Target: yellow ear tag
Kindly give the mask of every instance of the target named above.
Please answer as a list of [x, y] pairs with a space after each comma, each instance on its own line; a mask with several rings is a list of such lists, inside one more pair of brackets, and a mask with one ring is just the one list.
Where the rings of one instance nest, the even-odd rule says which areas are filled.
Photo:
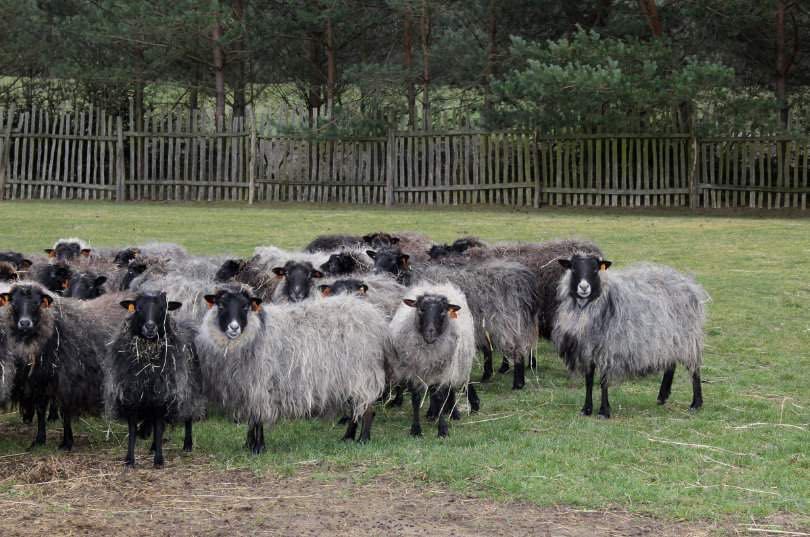
[[136, 306], [133, 304], [129, 304], [128, 307], [128, 312], [130, 313], [134, 313], [136, 309]]
[[600, 271], [606, 271], [607, 269], [607, 267], [605, 263], [601, 263], [600, 266]]
[[458, 314], [457, 311], [453, 310], [450, 310], [449, 313], [449, 317], [452, 319], [456, 319], [458, 318]]

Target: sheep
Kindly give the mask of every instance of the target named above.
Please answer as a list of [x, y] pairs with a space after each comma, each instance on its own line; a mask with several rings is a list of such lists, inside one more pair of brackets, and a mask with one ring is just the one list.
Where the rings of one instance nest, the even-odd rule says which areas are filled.
[[435, 282], [449, 281], [461, 289], [467, 299], [475, 325], [476, 346], [484, 355], [484, 368], [482, 381], [490, 380], [492, 373], [492, 350], [496, 349], [514, 359], [513, 389], [521, 389], [525, 384], [525, 359], [531, 357], [538, 337], [538, 315], [540, 304], [534, 274], [525, 266], [517, 262], [499, 259], [493, 259], [482, 263], [455, 267], [436, 265], [427, 265], [415, 268], [412, 273], [413, 279], [418, 282], [424, 281]]
[[31, 266], [32, 262], [26, 258], [23, 254], [17, 252], [7, 251], [5, 252], [0, 252], [0, 262], [5, 262], [9, 263], [13, 265], [19, 270], [25, 270]]
[[486, 244], [476, 237], [463, 237], [458, 239], [451, 244], [433, 245], [428, 251], [428, 255], [431, 260], [439, 259], [451, 255], [455, 255], [462, 254], [470, 248], [476, 247], [477, 248], [486, 247]]
[[283, 267], [275, 267], [271, 270], [281, 282], [276, 287], [272, 297], [272, 303], [296, 302], [300, 302], [309, 298], [315, 279], [319, 279], [323, 277], [323, 273], [312, 266], [311, 262], [287, 261]]
[[373, 261], [366, 253], [363, 249], [350, 248], [335, 252], [330, 253], [328, 260], [318, 267], [325, 274], [333, 276], [366, 273], [371, 271], [374, 265]]
[[207, 392], [239, 419], [247, 419], [249, 424], [247, 443], [254, 455], [264, 451], [263, 423], [273, 424], [283, 418], [292, 419], [332, 415], [349, 407], [352, 419], [343, 439], [354, 440], [358, 421], [362, 418], [363, 425], [359, 442], [369, 441], [374, 412], [372, 406], [385, 388], [385, 362], [391, 351], [386, 324], [379, 310], [366, 302], [350, 296], [335, 297], [328, 300], [312, 300], [295, 304], [262, 306], [262, 301], [249, 287], [228, 283], [206, 298], [212, 308], [204, 319], [196, 340]]
[[107, 277], [102, 275], [101, 276], [93, 272], [77, 272], [72, 275], [64, 292], [63, 296], [67, 298], [73, 298], [81, 300], [91, 300], [97, 298], [105, 293], [104, 285], [107, 281]]
[[304, 248], [304, 252], [309, 253], [330, 252], [347, 248], [356, 248], [365, 246], [375, 248], [389, 247], [399, 242], [399, 238], [383, 232], [376, 232], [361, 236], [339, 235], [326, 235], [318, 236]]
[[199, 324], [207, 312], [208, 306], [204, 297], [206, 288], [210, 286], [211, 282], [207, 280], [191, 278], [178, 273], [170, 273], [160, 277], [142, 279], [136, 278], [130, 286], [130, 291], [137, 293], [158, 293], [164, 290], [172, 299], [183, 303], [184, 307], [179, 311], [175, 313], [175, 317], [181, 321]]
[[61, 293], [69, 287], [70, 281], [76, 271], [64, 261], [59, 261], [54, 263], [36, 263], [30, 267], [28, 274], [32, 280], [42, 285], [49, 291], [53, 293]]
[[7, 292], [0, 294], [0, 301], [9, 305], [0, 310], [0, 325], [6, 336], [5, 352], [9, 353], [17, 364], [17, 376], [20, 380], [24, 392], [32, 397], [37, 417], [37, 432], [32, 445], [44, 444], [46, 439], [45, 410], [50, 399], [56, 400], [61, 410], [63, 421], [63, 438], [59, 449], [71, 450], [73, 445], [72, 418], [84, 412], [95, 413], [101, 411], [103, 378], [101, 361], [116, 324], [124, 317], [115, 313], [119, 308], [111, 308], [109, 301], [115, 299], [115, 295], [106, 295], [90, 303], [56, 298], [41, 285], [31, 282], [21, 282], [13, 285]]
[[57, 261], [71, 262], [77, 260], [81, 257], [88, 257], [92, 254], [92, 249], [86, 241], [78, 238], [70, 238], [66, 239], [60, 239], [55, 242], [52, 248], [43, 250], [49, 257]]
[[16, 266], [10, 262], [0, 261], [0, 282], [12, 282], [16, 281], [19, 277], [18, 271]]
[[124, 300], [119, 303], [130, 314], [122, 324], [106, 358], [104, 396], [106, 413], [110, 417], [127, 421], [129, 430], [126, 466], [132, 468], [135, 464], [134, 451], [137, 435], [137, 424], [141, 421], [148, 423], [153, 430], [154, 466], [160, 469], [164, 463], [162, 444], [165, 425], [183, 421], [185, 425], [184, 452], [192, 451], [192, 421], [202, 419], [205, 414], [205, 403], [202, 396], [200, 371], [193, 343], [195, 331], [190, 325], [175, 322], [169, 312], [179, 309], [183, 304], [168, 300], [166, 293], [141, 293], [133, 299]]
[[129, 247], [115, 252], [114, 257], [115, 264], [120, 267], [126, 267], [130, 262], [139, 257], [150, 258], [154, 258], [166, 260], [174, 260], [178, 261], [189, 257], [188, 253], [182, 246], [172, 243], [158, 243], [154, 242], [134, 247]]
[[325, 279], [323, 283], [318, 286], [322, 297], [327, 297], [345, 294], [353, 295], [363, 298], [381, 310], [387, 321], [391, 319], [401, 303], [402, 299], [407, 291], [406, 287], [398, 283], [392, 278], [382, 275], [364, 274], [361, 278]]
[[615, 271], [607, 271], [612, 262], [586, 252], [580, 252], [558, 262], [566, 271], [558, 286], [560, 305], [551, 339], [570, 371], [584, 374], [586, 381], [586, 398], [581, 414], [591, 416], [593, 380], [596, 368], [600, 371], [601, 403], [598, 414], [599, 418], [610, 418], [611, 412], [608, 396], [608, 385], [629, 377], [643, 376], [655, 372], [665, 371], [658, 397], [658, 404], [664, 404], [670, 395], [676, 364], [680, 363], [691, 373], [693, 394], [690, 410], [697, 411], [703, 404], [700, 376], [704, 343], [705, 304], [709, 299], [708, 293], [692, 278], [684, 275], [669, 267], [643, 263]]
[[410, 434], [418, 437], [422, 432], [419, 420], [419, 411], [421, 395], [425, 388], [436, 388], [433, 398], [438, 404], [438, 437], [448, 436], [448, 426], [446, 415], [451, 413], [455, 403], [455, 391], [462, 388], [471, 389], [469, 378], [475, 351], [475, 338], [473, 318], [464, 295], [457, 287], [449, 283], [439, 284], [422, 284], [410, 289], [389, 325], [394, 353], [388, 364], [390, 381], [395, 384], [407, 384], [410, 388], [413, 411], [413, 419]]
[[404, 253], [398, 248], [384, 248], [376, 251], [369, 249], [366, 253], [374, 262], [374, 272], [378, 274], [391, 274], [396, 278], [397, 282], [407, 286], [411, 284], [411, 274], [410, 255]]

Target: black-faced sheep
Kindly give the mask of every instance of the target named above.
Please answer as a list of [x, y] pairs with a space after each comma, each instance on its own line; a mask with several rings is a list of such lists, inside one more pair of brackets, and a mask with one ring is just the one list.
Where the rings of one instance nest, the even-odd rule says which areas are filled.
[[411, 281], [411, 274], [410, 255], [404, 253], [397, 248], [386, 248], [378, 250], [369, 250], [365, 253], [374, 261], [374, 272], [378, 274], [389, 274], [394, 276], [398, 282], [404, 285], [410, 285]]
[[419, 285], [409, 291], [389, 325], [395, 355], [389, 360], [389, 375], [392, 383], [407, 385], [411, 392], [413, 412], [412, 435], [421, 435], [421, 426], [419, 420], [419, 409], [423, 392], [435, 387], [434, 397], [438, 407], [438, 435], [442, 437], [448, 435], [448, 423], [446, 418], [455, 406], [455, 391], [464, 388], [470, 389], [469, 377], [475, 353], [475, 336], [472, 316], [463, 293], [452, 284], [447, 283], [440, 285]]
[[428, 251], [428, 255], [431, 260], [439, 259], [451, 255], [457, 255], [462, 254], [469, 249], [475, 247], [479, 248], [486, 247], [486, 244], [476, 237], [462, 237], [450, 244], [432, 245]]
[[35, 263], [29, 270], [28, 274], [31, 279], [43, 286], [52, 293], [63, 293], [69, 286], [71, 280], [76, 271], [65, 262], [57, 262], [53, 263]]
[[315, 269], [311, 263], [307, 261], [289, 261], [280, 267], [274, 267], [272, 271], [280, 281], [276, 288], [272, 298], [273, 303], [292, 302], [300, 302], [309, 298], [312, 290], [315, 284], [314, 280], [322, 278], [324, 274], [319, 270]]
[[104, 285], [107, 281], [107, 277], [99, 275], [93, 272], [75, 272], [72, 276], [68, 283], [69, 284], [62, 295], [67, 298], [73, 298], [81, 300], [91, 300], [97, 298], [105, 293]]
[[293, 419], [342, 414], [348, 405], [352, 419], [343, 438], [354, 439], [359, 419], [364, 422], [359, 441], [368, 441], [374, 413], [372, 406], [385, 387], [385, 362], [391, 350], [386, 323], [378, 310], [364, 301], [349, 296], [285, 305], [261, 306], [261, 299], [254, 296], [249, 288], [229, 284], [206, 298], [213, 307], [203, 322], [196, 341], [207, 389], [213, 399], [231, 411], [237, 419], [249, 420], [248, 445], [254, 454], [264, 450], [263, 423], [272, 424], [283, 418]]
[[383, 232], [376, 232], [361, 236], [339, 235], [325, 235], [317, 237], [304, 248], [306, 253], [331, 252], [348, 248], [358, 248], [363, 247], [380, 248], [389, 247], [395, 245], [399, 242], [399, 238]]
[[70, 262], [77, 260], [81, 257], [88, 257], [92, 254], [92, 249], [87, 242], [78, 238], [70, 238], [66, 239], [60, 239], [56, 241], [52, 248], [44, 249], [45, 253], [51, 258], [56, 261]]
[[608, 385], [628, 377], [640, 376], [665, 371], [657, 402], [663, 405], [669, 397], [676, 364], [681, 363], [692, 375], [693, 397], [690, 410], [698, 410], [703, 404], [700, 376], [704, 339], [705, 305], [709, 298], [704, 289], [692, 279], [664, 266], [641, 264], [614, 271], [607, 270], [611, 262], [585, 252], [559, 261], [566, 273], [557, 286], [560, 304], [552, 337], [554, 344], [570, 370], [586, 375], [586, 399], [581, 414], [592, 414], [592, 393], [595, 370], [599, 369], [601, 393], [600, 417], [609, 418], [611, 412], [608, 396]]
[[129, 468], [135, 465], [134, 451], [137, 435], [137, 424], [142, 421], [147, 422], [153, 429], [154, 467], [162, 467], [164, 463], [162, 447], [165, 424], [185, 422], [184, 451], [192, 451], [192, 421], [202, 419], [205, 413], [205, 406], [201, 391], [201, 377], [193, 341], [196, 334], [190, 325], [175, 322], [169, 312], [176, 310], [183, 304], [167, 300], [166, 293], [143, 293], [134, 298], [121, 301], [120, 305], [129, 313], [112, 344], [106, 361], [105, 408], [109, 416], [127, 421], [129, 433], [125, 463]]

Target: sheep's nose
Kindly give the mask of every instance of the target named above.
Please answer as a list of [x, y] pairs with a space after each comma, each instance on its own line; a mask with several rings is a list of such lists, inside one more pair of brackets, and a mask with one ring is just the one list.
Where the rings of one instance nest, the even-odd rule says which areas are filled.
[[153, 331], [157, 329], [157, 324], [153, 321], [148, 321], [144, 324], [144, 328], [148, 331]]
[[29, 329], [33, 327], [33, 323], [31, 319], [27, 318], [23, 318], [19, 320], [17, 324], [19, 329], [25, 330]]
[[234, 321], [231, 321], [228, 326], [228, 330], [233, 331], [237, 331], [241, 330], [241, 328], [238, 322]]

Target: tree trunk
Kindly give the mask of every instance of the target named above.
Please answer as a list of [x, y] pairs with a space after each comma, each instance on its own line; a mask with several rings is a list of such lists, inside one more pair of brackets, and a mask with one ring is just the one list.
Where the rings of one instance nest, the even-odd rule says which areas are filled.
[[307, 44], [308, 50], [307, 54], [309, 59], [310, 67], [310, 81], [307, 99], [309, 127], [312, 128], [316, 126], [318, 113], [322, 104], [322, 88], [321, 51], [323, 44], [323, 33], [320, 31], [309, 32]]
[[656, 0], [638, 0], [639, 6], [647, 22], [654, 37], [661, 37], [663, 33], [663, 26], [657, 9]]
[[430, 91], [430, 39], [431, 25], [429, 9], [429, 0], [422, 0], [421, 27], [421, 41], [423, 60], [423, 105], [422, 109], [423, 117], [423, 129], [427, 131], [431, 129], [431, 121], [430, 98], [429, 89]]
[[408, 106], [408, 126], [411, 130], [416, 128], [416, 90], [412, 71], [413, 59], [413, 14], [410, 6], [405, 7], [403, 26], [403, 38], [404, 54], [403, 59], [405, 70], [405, 81]]
[[497, 76], [497, 14], [496, 10], [497, 4], [497, 0], [490, 0], [489, 4], [488, 27], [489, 47], [486, 66], [484, 73], [483, 87], [485, 96], [484, 101], [484, 109], [487, 116], [492, 112], [493, 106], [493, 99], [490, 82], [493, 77]]
[[[225, 85], [224, 56], [222, 47], [220, 41], [223, 33], [219, 11], [216, 12], [216, 19], [212, 31], [213, 53], [213, 62], [215, 78], [215, 87], [216, 105], [215, 118], [218, 131], [222, 128], [225, 114]], [[217, 9], [219, 6], [219, 2], [217, 2]]]
[[234, 82], [234, 96], [232, 109], [234, 117], [244, 117], [246, 108], [246, 79], [247, 71], [246, 66], [247, 62], [246, 55], [246, 42], [245, 5], [248, 0], [233, 0], [233, 15], [240, 25], [240, 37], [236, 40], [237, 54], [238, 57], [236, 78]]
[[786, 5], [785, 0], [777, 0], [776, 5], [776, 68], [774, 84], [776, 98], [779, 104], [779, 123], [782, 130], [787, 130], [789, 126], [789, 105], [787, 95], [787, 80], [798, 52], [799, 42], [798, 29], [794, 18], [794, 40], [792, 53], [788, 55], [785, 31]]
[[145, 91], [144, 68], [145, 61], [143, 48], [136, 48], [135, 52], [134, 101], [134, 125], [129, 126], [139, 132], [143, 132], [144, 118], [144, 97]]
[[332, 21], [330, 16], [326, 19], [325, 45], [327, 64], [326, 103], [326, 115], [330, 122], [334, 119], [334, 105], [336, 85], [336, 72]]

